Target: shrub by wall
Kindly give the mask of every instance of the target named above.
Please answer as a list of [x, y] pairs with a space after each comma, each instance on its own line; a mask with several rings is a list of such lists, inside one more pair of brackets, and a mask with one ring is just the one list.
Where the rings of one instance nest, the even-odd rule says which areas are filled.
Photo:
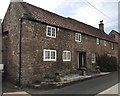
[[98, 66], [100, 66], [100, 70], [104, 72], [108, 71], [112, 72], [110, 71], [116, 71], [117, 69], [117, 59], [115, 57], [111, 57], [104, 55], [102, 56], [98, 56], [96, 61]]

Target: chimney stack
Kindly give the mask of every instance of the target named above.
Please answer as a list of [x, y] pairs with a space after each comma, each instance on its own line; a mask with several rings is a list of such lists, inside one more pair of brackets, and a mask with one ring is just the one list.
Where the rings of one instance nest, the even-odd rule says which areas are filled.
[[100, 21], [99, 28], [101, 31], [104, 31], [104, 26], [103, 21], [104, 20]]

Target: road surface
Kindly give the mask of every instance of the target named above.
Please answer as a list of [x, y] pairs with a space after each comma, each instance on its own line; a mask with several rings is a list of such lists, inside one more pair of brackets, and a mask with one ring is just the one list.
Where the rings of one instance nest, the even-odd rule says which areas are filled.
[[110, 75], [103, 76], [88, 80], [84, 81], [81, 81], [75, 84], [70, 85], [63, 88], [55, 89], [53, 89], [45, 91], [35, 90], [37, 89], [33, 90], [35, 89], [29, 90], [30, 95], [31, 94], [97, 94], [117, 84], [118, 82], [118, 74], [117, 72], [113, 72], [113, 73], [108, 74]]

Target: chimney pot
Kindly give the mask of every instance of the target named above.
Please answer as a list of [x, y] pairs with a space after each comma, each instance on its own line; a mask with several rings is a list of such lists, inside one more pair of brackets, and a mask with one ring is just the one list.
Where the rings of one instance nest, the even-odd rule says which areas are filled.
[[103, 31], [104, 31], [104, 27], [103, 20], [101, 20], [99, 25], [99, 29]]

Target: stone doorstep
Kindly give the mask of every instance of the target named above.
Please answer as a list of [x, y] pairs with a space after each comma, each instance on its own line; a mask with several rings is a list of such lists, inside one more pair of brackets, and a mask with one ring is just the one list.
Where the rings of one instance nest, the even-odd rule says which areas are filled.
[[[98, 76], [103, 76], [111, 73], [110, 72], [106, 72], [106, 73], [100, 73], [100, 74], [91, 75], [91, 76], [78, 76], [73, 78], [69, 78], [69, 79], [68, 78], [67, 79], [65, 78], [64, 79], [63, 78], [61, 82], [41, 82], [41, 84], [36, 84], [36, 85], [34, 85], [35, 88], [38, 88], [42, 86], [49, 86], [50, 87], [50, 86], [54, 86], [54, 87], [61, 87], [65, 85], [69, 84], [77, 81], [83, 81], [83, 80], [91, 79], [91, 78], [98, 77]], [[65, 80], [64, 80], [65, 79]]]

